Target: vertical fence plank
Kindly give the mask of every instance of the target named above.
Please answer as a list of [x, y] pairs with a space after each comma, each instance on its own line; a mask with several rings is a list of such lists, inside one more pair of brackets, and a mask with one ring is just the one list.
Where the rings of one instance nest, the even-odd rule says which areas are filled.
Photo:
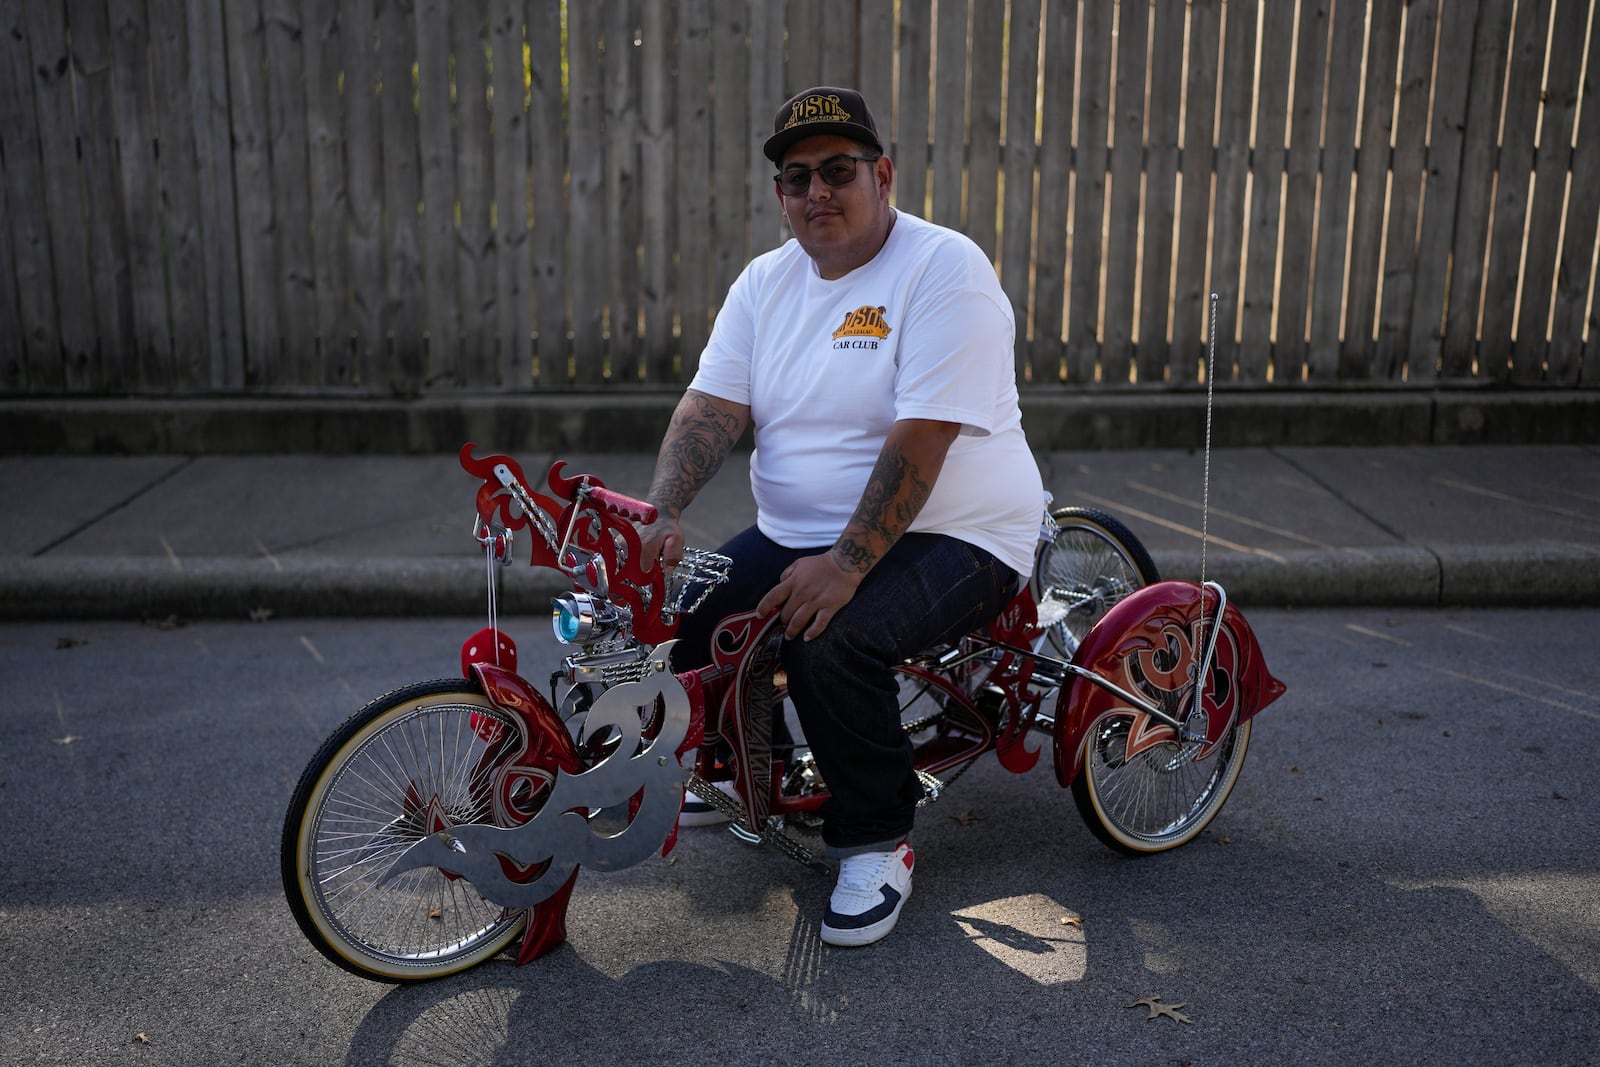
[[[927, 217], [927, 209], [930, 114], [931, 58], [933, 45], [931, 0], [900, 0], [898, 31], [899, 73], [896, 104], [893, 110], [894, 143], [891, 148], [896, 166], [894, 201], [898, 207], [920, 217]], [[888, 117], [879, 113], [880, 133], [888, 134], [883, 124]]]
[[494, 185], [496, 274], [495, 363], [503, 386], [512, 390], [527, 387], [531, 365], [531, 251], [529, 241], [529, 149], [524, 76], [525, 0], [492, 0], [490, 18], [492, 61]]
[[599, 56], [602, 12], [597, 4], [577, 4], [568, 6], [568, 233], [567, 256], [571, 302], [572, 348], [576, 384], [596, 386], [605, 380], [604, 314], [607, 303], [603, 251], [606, 240], [604, 145], [601, 135], [604, 85]]
[[1394, 138], [1389, 222], [1384, 237], [1384, 269], [1373, 374], [1380, 379], [1398, 380], [1405, 365], [1404, 341], [1409, 332], [1417, 270], [1417, 231], [1423, 192], [1430, 76], [1434, 65], [1434, 44], [1437, 34], [1438, 0], [1416, 0], [1405, 9], [1404, 50], [1401, 59], [1399, 102]]
[[263, 0], [263, 42], [267, 66], [266, 91], [274, 234], [276, 248], [275, 275], [279, 293], [284, 343], [282, 362], [274, 378], [283, 384], [298, 387], [315, 383], [317, 330], [308, 174], [304, 51], [301, 46], [302, 30], [300, 0]]
[[1133, 350], [1133, 324], [1138, 262], [1144, 131], [1146, 111], [1145, 86], [1148, 52], [1149, 0], [1125, 0], [1119, 6], [1117, 57], [1114, 76], [1115, 93], [1110, 156], [1110, 182], [1104, 323], [1102, 327], [1101, 376], [1106, 383], [1124, 385], [1130, 380]]
[[1336, 0], [1331, 29], [1328, 90], [1325, 112], [1323, 163], [1313, 287], [1311, 335], [1308, 373], [1311, 380], [1325, 382], [1336, 379], [1340, 364], [1340, 335], [1350, 219], [1350, 194], [1355, 160], [1354, 141], [1361, 80], [1352, 74], [1360, 69], [1365, 5], [1357, 0]]
[[1257, 103], [1257, 129], [1250, 171], [1251, 185], [1238, 366], [1240, 380], [1259, 383], [1266, 380], [1270, 365], [1278, 264], [1277, 260], [1288, 136], [1289, 83], [1295, 25], [1292, 4], [1266, 4], [1261, 32], [1261, 65]]
[[1000, 133], [1004, 79], [1005, 12], [1003, 4], [979, 5], [973, 9], [968, 63], [970, 92], [968, 135], [970, 146], [966, 160], [966, 187], [965, 232], [992, 260], [996, 259], [999, 209]]
[[420, 193], [418, 127], [413, 68], [416, 57], [416, 30], [412, 0], [387, 0], [379, 10], [380, 60], [382, 87], [382, 164], [384, 179], [384, 215], [386, 222], [386, 280], [384, 318], [392, 348], [388, 387], [403, 395], [413, 395], [421, 389], [426, 372], [423, 332], [425, 328], [419, 214]]
[[1417, 271], [1406, 343], [1406, 372], [1411, 382], [1429, 381], [1439, 377], [1446, 295], [1450, 281], [1450, 251], [1462, 177], [1464, 133], [1472, 75], [1473, 44], [1477, 3], [1444, 3], [1438, 31], [1437, 71], [1435, 75], [1421, 223], [1416, 255]]
[[341, 30], [344, 85], [342, 97], [346, 180], [344, 229], [347, 235], [348, 249], [351, 380], [371, 391], [390, 376], [384, 363], [386, 348], [383, 330], [385, 268], [383, 250], [383, 181], [381, 164], [382, 130], [379, 106], [378, 28], [372, 0], [344, 0]]
[[710, 221], [713, 233], [709, 285], [710, 301], [719, 305], [749, 256], [746, 224], [750, 179], [746, 141], [751, 103], [745, 90], [749, 80], [746, 11], [742, 6], [735, 5], [713, 14], [711, 71], [718, 90], [713, 101], [711, 160], [712, 212]]
[[252, 179], [239, 182], [237, 188], [243, 318], [247, 341], [246, 383], [254, 387], [274, 387], [283, 383], [283, 336], [279, 300], [281, 292], [276, 271], [276, 220], [273, 213], [271, 160], [262, 10], [257, 0], [248, 0], [226, 9], [224, 19], [227, 42], [229, 118], [235, 147], [234, 159], [237, 172]]
[[675, 275], [680, 300], [678, 345], [684, 382], [692, 378], [709, 333], [709, 308], [711, 301], [707, 270], [709, 258], [710, 188], [705, 176], [710, 165], [711, 119], [706, 79], [699, 73], [711, 69], [710, 0], [687, 0], [680, 9], [677, 58], [679, 66], [675, 118], [678, 128], [675, 168], [677, 177], [676, 216], [679, 268]]
[[[606, 190], [606, 231], [611, 235], [605, 264], [609, 294], [609, 359], [612, 382], [635, 382], [639, 380], [638, 291], [638, 244], [640, 231], [638, 205], [639, 141], [638, 53], [634, 43], [639, 18], [634, 0], [608, 0], [605, 9], [605, 86], [604, 119], [606, 142], [605, 182]], [[741, 84], [734, 95], [742, 100], [745, 95]], [[742, 157], [736, 169], [743, 179]]]
[[[672, 18], [669, 6], [659, 3], [642, 4], [641, 35], [642, 39], [640, 161], [642, 179], [641, 208], [643, 218], [641, 270], [641, 308], [644, 319], [644, 374], [652, 384], [666, 385], [675, 381], [672, 300], [672, 205], [676, 188], [671, 119], [673, 63], [671, 57]], [[781, 25], [775, 35], [781, 41]]]
[[[784, 99], [810, 86], [822, 84], [822, 54], [824, 46], [823, 6], [814, 0], [789, 0], [785, 9], [786, 43], [785, 82]], [[681, 16], [686, 10], [681, 0], [678, 5]]]
[[[301, 41], [304, 57], [309, 198], [314, 282], [317, 373], [314, 385], [349, 386], [355, 379], [351, 358], [351, 325], [345, 227], [349, 195], [344, 168], [345, 137], [342, 118], [340, 80], [344, 51], [342, 5], [334, 0], [304, 0]], [[353, 85], [346, 91], [360, 91]]]
[[1222, 6], [1219, 0], [1190, 3], [1188, 50], [1184, 90], [1186, 96], [1180, 178], [1181, 211], [1178, 226], [1169, 376], [1172, 383], [1198, 382], [1204, 361], [1206, 331], [1209, 320], [1209, 269], [1214, 170], [1216, 151], [1213, 134], [1220, 67]]
[[[820, 17], [818, 40], [820, 51], [817, 62], [817, 81], [821, 84], [859, 88], [858, 80], [857, 49], [859, 43], [856, 0], [811, 0], [811, 5]], [[799, 92], [804, 86], [796, 84], [794, 91]]]
[[1378, 4], [1369, 8], [1369, 39], [1365, 62], [1365, 77], [1355, 191], [1355, 211], [1351, 225], [1351, 248], [1343, 343], [1340, 350], [1339, 376], [1346, 380], [1372, 377], [1372, 351], [1377, 298], [1384, 281], [1378, 272], [1382, 251], [1383, 217], [1388, 193], [1391, 141], [1403, 7], [1397, 4]]
[[1596, 231], [1600, 213], [1600, 3], [1591, 4], [1588, 38], [1590, 42], [1586, 68], [1580, 83], [1581, 98], [1578, 135], [1571, 163], [1571, 189], [1557, 275], [1546, 379], [1552, 383], [1600, 386], [1600, 300], [1595, 303], [1594, 317], [1588, 323], [1588, 338], [1585, 346], [1585, 307], [1589, 296], [1593, 253], [1600, 236]]
[[113, 45], [114, 103], [118, 141], [119, 192], [125, 208], [131, 335], [120, 357], [127, 361], [123, 385], [149, 389], [152, 378], [165, 384], [173, 348], [162, 247], [160, 189], [151, 116], [157, 113], [150, 95], [150, 31], [143, 4], [129, 0], [112, 0], [108, 11]]
[[[19, 291], [13, 283], [15, 258], [9, 222], [9, 194], [5, 179], [7, 173], [0, 167], [0, 390], [8, 392], [22, 392], [25, 388], [26, 351]], [[0, 79], [0, 87], [7, 83]]]
[[1182, 0], [1156, 0], [1152, 21], [1146, 157], [1145, 205], [1142, 213], [1144, 229], [1136, 367], [1137, 380], [1143, 384], [1164, 381], [1171, 350], [1168, 333], [1176, 214], [1176, 198], [1179, 125], [1181, 110], [1185, 6]]
[[[190, 389], [211, 384], [211, 344], [216, 341], [208, 331], [208, 302], [224, 285], [236, 293], [237, 258], [229, 261], [230, 272], [217, 278], [208, 274], [206, 259], [212, 243], [231, 249], [235, 247], [231, 222], [213, 242], [205, 241], [206, 203], [232, 194], [201, 188], [202, 162], [197, 155], [197, 132], [206, 117], [191, 89], [203, 65], [190, 56], [190, 31], [186, 12], [177, 4], [159, 4], [147, 8], [151, 108], [148, 131], [161, 150], [146, 146], [153, 158], [156, 208], [146, 221], [151, 228], [153, 289], [165, 282], [168, 317], [165, 347], [143, 351], [139, 375], [142, 388], [153, 393]], [[226, 172], [231, 187], [231, 166], [225, 157], [206, 161], [206, 169]], [[133, 244], [136, 270], [139, 256], [139, 238]], [[136, 288], [136, 317], [142, 315]], [[138, 202], [130, 197], [133, 212], [139, 213]]]
[[1564, 47], [1559, 43], [1583, 39], [1590, 0], [1557, 0], [1551, 23], [1551, 46], [1544, 83], [1539, 95], [1542, 102], [1539, 141], [1532, 166], [1534, 185], [1528, 216], [1526, 265], [1518, 307], [1518, 325], [1512, 351], [1512, 380], [1537, 383], [1544, 375], [1549, 320], [1564, 202], [1567, 196], [1567, 173], [1573, 148], [1571, 140], [1578, 96], [1581, 53], [1577, 47]]
[[0, 223], [10, 236], [9, 256], [0, 261], [0, 281], [9, 291], [15, 282], [16, 330], [7, 329], [9, 347], [4, 380], [9, 389], [47, 388], [59, 383], [60, 341], [44, 196], [45, 192], [33, 88], [34, 78], [26, 23], [21, 4], [0, 8], [0, 142], [5, 145], [3, 170], [6, 213]]
[[1226, 314], [1218, 313], [1215, 372], [1220, 381], [1233, 380], [1238, 357], [1237, 324], [1242, 302], [1240, 281], [1245, 241], [1245, 191], [1250, 167], [1249, 150], [1250, 124], [1255, 105], [1255, 63], [1258, 13], [1254, 4], [1233, 3], [1226, 9], [1216, 164], [1212, 256], [1211, 289], [1221, 294]]
[[1290, 115], [1291, 126], [1285, 175], [1276, 336], [1272, 352], [1271, 370], [1275, 382], [1300, 382], [1306, 374], [1312, 258], [1315, 239], [1316, 199], [1321, 142], [1320, 138], [1329, 42], [1329, 5], [1327, 0], [1303, 0], [1298, 27]]
[[[874, 113], [886, 150], [890, 148], [895, 107], [894, 98], [895, 70], [895, 0], [859, 0], [858, 31], [858, 70], [854, 81]], [[752, 105], [764, 111], [769, 107], [761, 97], [752, 97]]]
[[461, 384], [460, 363], [459, 303], [457, 293], [455, 202], [457, 197], [455, 132], [450, 79], [450, 32], [449, 5], [443, 0], [416, 0], [415, 13], [416, 91], [422, 201], [421, 222], [421, 256], [427, 343], [426, 386]]
[[1083, 9], [1082, 40], [1072, 238], [1071, 272], [1066, 359], [1068, 384], [1083, 385], [1094, 381], [1100, 354], [1100, 322], [1101, 276], [1104, 250], [1103, 229], [1108, 157], [1107, 151], [1114, 5], [1088, 2]]
[[79, 153], [83, 178], [84, 208], [95, 308], [96, 356], [79, 388], [125, 391], [137, 375], [137, 359], [133, 336], [131, 284], [124, 204], [120, 188], [111, 35], [105, 0], [69, 0], [67, 7], [75, 88]]
[[[778, 246], [784, 238], [784, 226], [778, 198], [770, 176], [776, 170], [764, 154], [762, 145], [773, 130], [773, 117], [786, 96], [783, 70], [783, 25], [779, 9], [764, 0], [748, 0], [750, 60], [747, 66], [748, 92], [746, 143], [745, 149], [750, 182], [748, 210], [749, 253], [752, 257]], [[879, 115], [880, 131], [886, 140], [889, 134], [888, 114]], [[893, 96], [885, 93], [877, 107], [889, 107]], [[889, 46], [892, 52], [892, 22]]]
[[1462, 146], [1462, 164], [1450, 257], [1451, 268], [1440, 370], [1444, 377], [1470, 377], [1476, 352], [1477, 325], [1485, 268], [1485, 253], [1493, 192], [1495, 152], [1513, 0], [1481, 0], [1471, 53], [1470, 82]]
[[563, 119], [565, 111], [560, 4], [534, 0], [527, 29], [530, 52], [531, 103], [529, 125], [533, 159], [532, 190], [533, 237], [532, 252], [537, 331], [538, 384], [547, 387], [567, 384], [570, 353], [567, 324], [565, 245], [567, 212], [564, 189], [566, 139]]
[[491, 220], [493, 193], [493, 150], [490, 132], [488, 49], [488, 0], [456, 0], [451, 6], [451, 34], [456, 93], [457, 154], [456, 158], [460, 222], [456, 245], [460, 346], [459, 377], [464, 384], [479, 388], [499, 386], [501, 380], [491, 326], [497, 321], [496, 251]]
[[938, 0], [933, 83], [933, 106], [931, 160], [932, 222], [958, 229], [962, 228], [962, 191], [966, 135], [967, 57], [969, 10], [968, 0]]
[[1478, 377], [1499, 382], [1511, 377], [1512, 340], [1514, 336], [1534, 154], [1534, 134], [1538, 120], [1551, 0], [1518, 0], [1502, 123], [1501, 145], [1495, 187], [1494, 214], [1485, 291]]
[[1060, 383], [1065, 361], [1064, 316], [1071, 174], [1071, 138], [1077, 31], [1076, 3], [1065, 0], [1047, 0], [1042, 25], [1044, 35], [1042, 90], [1042, 137], [1039, 168], [1040, 193], [1034, 261], [1033, 332], [1029, 355], [1029, 381], [1035, 385], [1056, 385]]
[[46, 354], [33, 366], [32, 381], [47, 388], [83, 388], [96, 356], [95, 315], [79, 164], [77, 158], [77, 126], [72, 103], [71, 68], [62, 9], [46, 3], [23, 4], [28, 14], [27, 24], [41, 155], [43, 194], [59, 313], [59, 350]]
[[1029, 345], [1029, 302], [1037, 152], [1035, 134], [1038, 112], [1038, 54], [1040, 26], [1040, 0], [1011, 0], [1006, 68], [1005, 137], [1002, 156], [1004, 192], [1001, 208], [1001, 280], [1011, 304], [1016, 325], [1016, 377], [1020, 381], [1025, 378]]
[[1221, 16], [1221, 0], [1195, 0], [1190, 5], [1188, 72], [1184, 89], [1187, 95], [1181, 177], [1181, 209], [1174, 298], [1170, 379], [1174, 384], [1197, 382], [1204, 354], [1205, 328], [1208, 316], [1207, 269], [1211, 212], [1211, 186], [1215, 153], [1213, 138]]
[[[240, 389], [246, 383], [249, 329], [245, 311], [244, 273], [241, 261], [240, 200], [235, 194], [235, 175], [239, 160], [232, 146], [231, 101], [229, 92], [226, 11], [204, 0], [188, 0], [186, 35], [194, 149], [201, 221], [193, 243], [198, 252], [204, 285], [206, 322], [204, 358], [195, 366], [194, 384], [215, 389]], [[164, 190], [178, 187], [167, 183], [183, 179], [163, 165]]]

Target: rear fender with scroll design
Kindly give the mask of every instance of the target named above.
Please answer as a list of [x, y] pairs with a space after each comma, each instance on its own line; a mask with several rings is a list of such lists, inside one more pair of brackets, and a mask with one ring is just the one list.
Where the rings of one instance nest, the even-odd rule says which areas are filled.
[[[1217, 594], [1192, 582], [1165, 581], [1142, 588], [1113, 607], [1088, 633], [1073, 659], [1074, 664], [1180, 718], [1190, 701], [1204, 638], [1216, 623]], [[1196, 759], [1208, 758], [1232, 726], [1250, 718], [1282, 695], [1287, 687], [1269, 672], [1255, 634], [1236, 606], [1229, 602], [1224, 610], [1213, 662], [1201, 696], [1207, 742]], [[1131, 712], [1135, 719], [1128, 735], [1129, 757], [1150, 746], [1173, 743], [1175, 731], [1147, 713], [1131, 707], [1126, 698], [1080, 675], [1062, 689], [1056, 711], [1054, 752], [1057, 780], [1066, 788], [1082, 769], [1084, 739], [1098, 720], [1112, 712]]]

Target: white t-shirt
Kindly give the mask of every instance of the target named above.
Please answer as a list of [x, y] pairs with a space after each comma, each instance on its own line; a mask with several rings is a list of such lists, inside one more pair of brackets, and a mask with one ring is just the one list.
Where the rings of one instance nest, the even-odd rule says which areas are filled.
[[986, 549], [1024, 576], [1031, 572], [1043, 501], [1040, 474], [1022, 431], [1013, 360], [1014, 318], [992, 266], [973, 242], [958, 233], [899, 211], [887, 242], [873, 260], [837, 280], [825, 280], [795, 239], [751, 262], [728, 290], [691, 388], [750, 408], [756, 439], [750, 474], [762, 533], [788, 548], [823, 548], [833, 543], [851, 519], [891, 426], [897, 419], [931, 419], [962, 424], [929, 498], [910, 530], [947, 534]]

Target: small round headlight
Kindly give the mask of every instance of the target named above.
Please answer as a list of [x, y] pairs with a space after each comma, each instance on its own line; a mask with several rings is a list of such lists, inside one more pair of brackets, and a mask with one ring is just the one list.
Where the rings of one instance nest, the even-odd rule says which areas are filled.
[[587, 598], [577, 594], [564, 594], [553, 599], [552, 623], [555, 636], [561, 643], [569, 644], [588, 636], [593, 630], [594, 618], [592, 607]]

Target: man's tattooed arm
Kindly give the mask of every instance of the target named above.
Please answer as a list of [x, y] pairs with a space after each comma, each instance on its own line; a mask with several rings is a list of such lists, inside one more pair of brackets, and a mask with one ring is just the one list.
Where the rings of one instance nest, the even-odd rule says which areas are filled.
[[750, 417], [749, 407], [690, 389], [686, 392], [675, 410], [661, 445], [648, 498], [667, 519], [676, 520], [720, 467], [748, 424]]
[[864, 575], [906, 531], [927, 502], [949, 448], [959, 432], [959, 423], [912, 419], [898, 421], [890, 431], [852, 518], [831, 551], [841, 570]]

